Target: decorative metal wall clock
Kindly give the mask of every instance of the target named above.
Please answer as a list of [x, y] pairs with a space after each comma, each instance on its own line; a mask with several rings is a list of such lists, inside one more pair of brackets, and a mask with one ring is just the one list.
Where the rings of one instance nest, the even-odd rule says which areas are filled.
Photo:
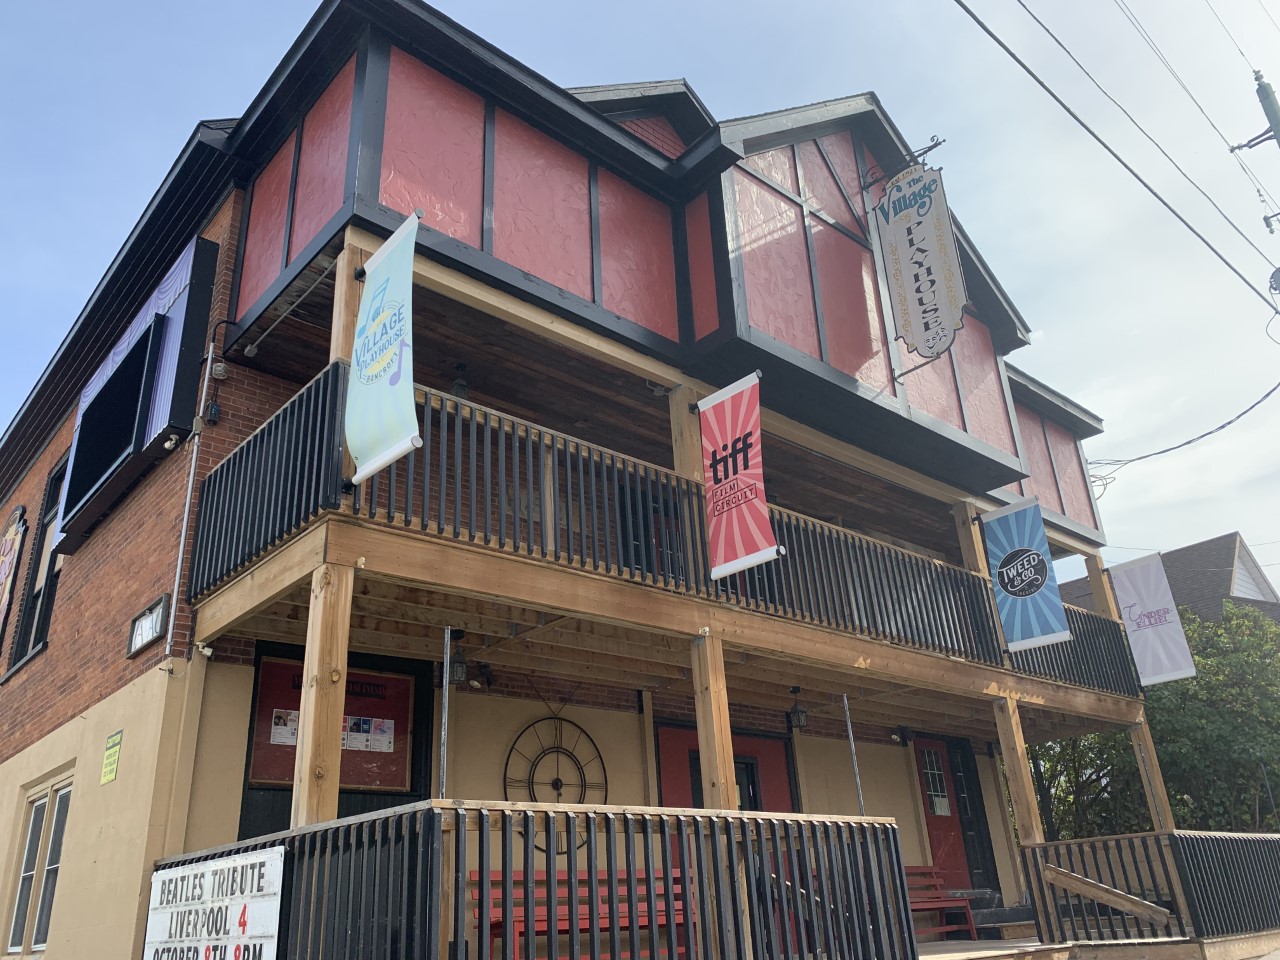
[[582, 727], [559, 716], [548, 716], [529, 724], [515, 739], [509, 751], [505, 766], [504, 795], [508, 801], [560, 804], [606, 804], [608, 794], [608, 779], [603, 759], [594, 741]]

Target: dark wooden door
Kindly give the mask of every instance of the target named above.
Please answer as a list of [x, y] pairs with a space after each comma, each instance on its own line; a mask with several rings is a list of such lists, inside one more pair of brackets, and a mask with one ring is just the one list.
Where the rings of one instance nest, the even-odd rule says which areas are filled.
[[924, 805], [924, 813], [934, 867], [940, 870], [945, 883], [952, 889], [972, 889], [957, 797], [946, 743], [940, 740], [917, 738], [914, 743]]

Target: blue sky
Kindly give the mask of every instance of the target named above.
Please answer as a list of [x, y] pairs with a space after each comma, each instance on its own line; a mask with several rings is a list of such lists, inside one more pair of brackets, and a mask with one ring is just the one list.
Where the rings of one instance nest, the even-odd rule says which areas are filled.
[[[444, 12], [564, 86], [685, 76], [720, 119], [875, 89], [908, 139], [922, 145], [935, 133], [948, 141], [929, 158], [944, 169], [953, 208], [1032, 327], [1036, 339], [1011, 360], [1104, 416], [1109, 431], [1086, 448], [1095, 457], [1131, 456], [1181, 440], [1227, 419], [1280, 379], [1280, 347], [1262, 336], [1268, 311], [1066, 119], [960, 12], [951, 0], [692, 3], [652, 0], [640, 7], [571, 0], [542, 0], [538, 4], [441, 2]], [[0, 298], [9, 348], [0, 362], [0, 423], [12, 418], [199, 119], [236, 116], [245, 108], [315, 8], [302, 0], [222, 0], [217, 5], [122, 1], [115, 3], [16, 4], [5, 11], [8, 34], [32, 41], [9, 45], [0, 63], [3, 121]], [[1276, 485], [1280, 472], [1279, 397], [1221, 436], [1178, 454], [1125, 469], [1101, 502], [1108, 533], [1116, 547], [1165, 548], [1235, 529], [1257, 544], [1280, 540]], [[1265, 233], [1257, 199], [1235, 163], [1112, 3], [1081, 5], [1028, 0], [1094, 72], [1204, 185], [1270, 258], [1280, 263], [1280, 237]], [[1236, 237], [1009, 0], [973, 0], [974, 7], [1262, 286], [1273, 267]], [[1243, 141], [1264, 126], [1248, 67], [1203, 3], [1129, 2], [1227, 136]], [[1280, 0], [1217, 0], [1216, 6], [1254, 64], [1280, 78], [1280, 27]], [[1246, 156], [1267, 185], [1280, 198], [1280, 148], [1271, 144]], [[1257, 549], [1261, 563], [1280, 563], [1280, 542]], [[1113, 548], [1113, 562], [1138, 555]]]

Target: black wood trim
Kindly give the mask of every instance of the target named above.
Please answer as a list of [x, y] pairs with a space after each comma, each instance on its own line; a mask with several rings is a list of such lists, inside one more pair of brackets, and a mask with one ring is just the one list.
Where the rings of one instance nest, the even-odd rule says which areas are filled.
[[[826, 328], [821, 296], [819, 274], [813, 237], [808, 217], [809, 213], [808, 205], [801, 200], [799, 214], [806, 247], [811, 285], [811, 293], [817, 327], [821, 361], [830, 365], [830, 358]], [[795, 166], [798, 187], [802, 196], [805, 190], [805, 183], [800, 166], [798, 150], [791, 144], [792, 159]]]
[[[1024, 476], [1029, 474], [1028, 462], [1024, 450], [1020, 427], [1011, 390], [1004, 357], [997, 354], [997, 364], [1014, 444], [1015, 454], [1021, 463]], [[1017, 481], [1019, 495], [1023, 493], [1022, 480]]]
[[691, 271], [689, 260], [686, 207], [682, 205], [671, 205], [671, 213], [676, 292], [677, 317], [681, 343], [687, 347], [695, 342], [696, 335], [692, 294]]
[[[858, 208], [845, 185], [836, 171], [824, 146], [819, 138], [814, 138], [813, 142], [815, 143], [829, 172], [849, 207], [852, 215], [864, 235], [868, 235], [866, 222], [858, 215]], [[854, 143], [855, 162], [857, 162], [858, 154], [856, 142]], [[860, 171], [860, 179], [865, 180]], [[861, 182], [857, 187], [861, 191]]]
[[[806, 201], [786, 187], [747, 164], [744, 160], [735, 164], [734, 168], [742, 171], [769, 188], [773, 189], [790, 201], [799, 205], [807, 212], [815, 216], [864, 248], [871, 249], [869, 240], [840, 223], [824, 211]], [[796, 159], [796, 168], [799, 177], [798, 153]]]
[[961, 382], [960, 367], [955, 351], [955, 340], [951, 347], [947, 350], [955, 384], [958, 403], [960, 410], [963, 430], [968, 433], [970, 429], [968, 407]]
[[595, 304], [603, 305], [603, 295], [600, 203], [598, 173], [598, 166], [593, 161], [588, 167], [589, 187], [589, 205], [592, 269], [592, 299]]
[[737, 327], [736, 301], [737, 295], [729, 239], [728, 209], [724, 201], [724, 185], [723, 174], [708, 185], [707, 194], [708, 219], [711, 238], [714, 285], [717, 299], [718, 329], [715, 335], [717, 339], [736, 335]]
[[285, 218], [285, 227], [281, 255], [280, 270], [285, 270], [288, 266], [293, 227], [297, 181], [300, 159], [305, 118], [294, 128], [294, 147], [287, 198]]
[[352, 147], [348, 149], [347, 196], [353, 202], [361, 196], [375, 202], [379, 199], [390, 62], [390, 44], [386, 36], [379, 31], [369, 30], [363, 39], [357, 55], [364, 53], [363, 69], [357, 61], [357, 87], [353, 93], [352, 116]]
[[496, 105], [490, 100], [485, 102], [483, 161], [483, 184], [481, 248], [485, 253], [492, 254], [494, 249], [494, 236], [495, 159], [496, 153]]
[[254, 189], [256, 178], [243, 191], [240, 221], [238, 231], [231, 291], [228, 314], [226, 318], [229, 322], [223, 336], [224, 350], [233, 342], [230, 335], [237, 322], [237, 312], [240, 300], [245, 251], [252, 207]]
[[1052, 443], [1047, 431], [1047, 421], [1044, 416], [1039, 414], [1041, 425], [1041, 430], [1049, 457], [1055, 485], [1062, 508], [1062, 514], [1066, 515], [1066, 504], [1062, 489], [1057, 462], [1053, 452]]

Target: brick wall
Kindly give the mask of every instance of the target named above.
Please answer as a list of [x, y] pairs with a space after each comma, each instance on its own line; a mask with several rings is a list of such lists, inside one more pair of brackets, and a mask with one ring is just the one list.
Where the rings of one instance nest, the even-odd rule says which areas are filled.
[[[193, 443], [189, 440], [153, 468], [107, 516], [74, 555], [65, 558], [49, 628], [47, 648], [20, 668], [0, 688], [0, 762], [13, 756], [148, 670], [158, 669], [164, 655], [163, 639], [131, 661], [124, 656], [131, 620], [161, 595], [172, 592]], [[230, 377], [218, 388], [223, 417], [201, 439], [196, 486], [208, 471], [298, 390], [298, 385], [230, 364]], [[18, 504], [26, 506], [29, 528], [15, 582], [13, 605], [0, 649], [0, 667], [7, 669], [35, 543], [36, 523], [49, 474], [71, 446], [76, 410], [71, 408], [60, 428], [0, 510], [3, 518]], [[220, 244], [211, 325], [227, 316], [243, 195], [234, 190], [211, 219], [201, 235]], [[185, 654], [192, 620], [185, 601], [185, 574], [177, 599], [175, 651]], [[187, 555], [197, 513], [192, 509]]]

